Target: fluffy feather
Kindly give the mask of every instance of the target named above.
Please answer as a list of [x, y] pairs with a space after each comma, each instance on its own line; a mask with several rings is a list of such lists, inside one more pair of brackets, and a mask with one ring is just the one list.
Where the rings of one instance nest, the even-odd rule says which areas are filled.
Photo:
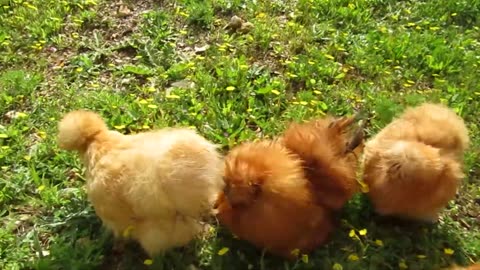
[[316, 203], [316, 197], [311, 184], [306, 178], [302, 169], [301, 160], [287, 149], [278, 141], [263, 141], [254, 143], [246, 143], [236, 147], [227, 155], [225, 163], [224, 180], [226, 184], [225, 189], [220, 195], [218, 202], [218, 217], [220, 222], [240, 238], [248, 241], [260, 248], [265, 248], [271, 253], [288, 258], [293, 258], [292, 251], [298, 249], [302, 252], [308, 252], [326, 241], [333, 228], [330, 212], [322, 206]]
[[480, 270], [480, 263], [478, 263], [465, 267], [463, 267], [455, 265], [448, 269], [449, 270]]
[[463, 175], [462, 162], [463, 153], [467, 148], [469, 143], [468, 132], [463, 120], [448, 108], [442, 105], [426, 103], [420, 106], [408, 109], [398, 118], [388, 125], [366, 144], [364, 155], [364, 181], [370, 187], [368, 195], [372, 201], [378, 213], [428, 221], [434, 221], [438, 219], [439, 213], [455, 195]]
[[305, 168], [306, 176], [313, 185], [319, 201], [326, 207], [336, 210], [340, 209], [353, 195], [357, 190], [356, 171], [357, 165], [357, 161], [354, 155], [351, 151], [358, 151], [362, 142], [361, 130], [357, 130], [356, 134], [348, 134], [347, 128], [354, 122], [354, 117], [335, 119], [331, 117], [315, 120], [305, 123], [292, 123], [284, 134], [283, 139], [285, 146], [300, 157], [302, 161], [302, 166]]
[[87, 192], [97, 214], [106, 226], [118, 237], [125, 231], [132, 227], [131, 237], [137, 240], [150, 255], [155, 255], [169, 248], [185, 245], [202, 231], [203, 226], [201, 221], [203, 217], [209, 214], [218, 193], [224, 186], [221, 178], [222, 162], [215, 145], [209, 142], [192, 130], [180, 128], [170, 128], [132, 135], [123, 135], [117, 132], [108, 130], [105, 123], [97, 114], [87, 111], [76, 111], [66, 114], [59, 124], [58, 142], [63, 149], [79, 151], [87, 170]]

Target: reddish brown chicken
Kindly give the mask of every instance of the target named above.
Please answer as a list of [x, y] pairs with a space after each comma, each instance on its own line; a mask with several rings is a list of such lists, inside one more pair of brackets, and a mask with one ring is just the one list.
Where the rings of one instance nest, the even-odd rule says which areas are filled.
[[316, 120], [301, 124], [293, 123], [287, 130], [284, 135], [284, 143], [287, 148], [298, 155], [302, 160], [302, 164], [305, 170], [306, 176], [313, 185], [317, 196], [320, 202], [328, 208], [336, 210], [340, 209], [353, 195], [357, 190], [356, 174], [357, 162], [356, 156], [361, 151], [363, 143], [363, 129], [359, 128], [352, 136], [347, 133], [351, 130], [349, 128], [355, 119], [355, 117], [335, 119], [331, 117], [327, 117], [323, 119]]
[[454, 266], [448, 269], [449, 270], [480, 270], [480, 263], [476, 263], [476, 264], [471, 265], [467, 267]]
[[217, 204], [219, 221], [238, 237], [252, 243], [259, 248], [264, 248], [273, 254], [289, 258], [294, 258], [292, 251], [296, 249], [305, 254], [327, 241], [329, 235], [334, 228], [333, 211], [341, 208], [355, 190], [355, 164], [348, 154], [350, 145], [345, 138], [344, 129], [353, 121], [344, 119], [336, 121], [332, 117], [303, 124], [292, 124], [282, 138], [270, 141], [246, 143], [234, 148], [226, 157], [224, 173], [225, 189], [220, 195]]

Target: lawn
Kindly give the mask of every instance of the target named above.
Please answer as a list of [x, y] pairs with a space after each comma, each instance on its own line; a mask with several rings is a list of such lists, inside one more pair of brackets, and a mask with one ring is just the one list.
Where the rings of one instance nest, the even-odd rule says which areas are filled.
[[[223, 0], [129, 0], [0, 0], [0, 269], [335, 269], [406, 269], [437, 270], [453, 263], [464, 265], [480, 259], [480, 126], [480, 0], [432, 0], [426, 1], [366, 0], [299, 0], [295, 1]], [[372, 136], [407, 106], [426, 101], [446, 103], [465, 119], [471, 134], [472, 145], [465, 158], [467, 176], [457, 197], [444, 212], [440, 222], [432, 225], [396, 221], [376, 216], [364, 194], [359, 194], [342, 210], [341, 223], [329, 244], [308, 255], [300, 255], [296, 262], [287, 262], [268, 255], [235, 238], [217, 225], [209, 236], [186, 247], [173, 250], [150, 261], [137, 245], [130, 244], [124, 254], [114, 253], [112, 236], [103, 229], [86, 198], [82, 167], [77, 156], [60, 150], [56, 144], [56, 124], [63, 114], [73, 109], [88, 108], [101, 113], [111, 128], [126, 134], [168, 126], [193, 126], [205, 137], [221, 145], [224, 152], [239, 142], [277, 135], [288, 121], [320, 117], [326, 114], [349, 115], [360, 109], [371, 118], [366, 137]], [[237, 30], [226, 27], [234, 14], [250, 22], [249, 27]]]

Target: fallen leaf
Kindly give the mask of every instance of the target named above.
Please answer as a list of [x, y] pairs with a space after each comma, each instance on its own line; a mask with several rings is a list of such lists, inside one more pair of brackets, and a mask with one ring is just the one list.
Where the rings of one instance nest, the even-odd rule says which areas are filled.
[[206, 44], [206, 45], [199, 47], [195, 46], [194, 49], [195, 53], [197, 53], [197, 54], [205, 52], [210, 46], [211, 45]]

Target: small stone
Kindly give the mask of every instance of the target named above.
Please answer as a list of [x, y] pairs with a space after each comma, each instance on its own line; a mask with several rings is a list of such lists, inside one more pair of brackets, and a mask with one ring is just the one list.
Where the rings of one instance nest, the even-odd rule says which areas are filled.
[[254, 25], [253, 24], [249, 22], [246, 22], [242, 24], [239, 30], [241, 33], [245, 34], [251, 31], [254, 27]]
[[127, 6], [123, 5], [121, 5], [118, 10], [117, 12], [117, 16], [120, 17], [125, 17], [129, 16], [132, 12]]
[[225, 29], [229, 28], [235, 31], [240, 28], [241, 28], [243, 23], [244, 23], [243, 19], [235, 15], [230, 19], [230, 21], [226, 27], [225, 25]]

